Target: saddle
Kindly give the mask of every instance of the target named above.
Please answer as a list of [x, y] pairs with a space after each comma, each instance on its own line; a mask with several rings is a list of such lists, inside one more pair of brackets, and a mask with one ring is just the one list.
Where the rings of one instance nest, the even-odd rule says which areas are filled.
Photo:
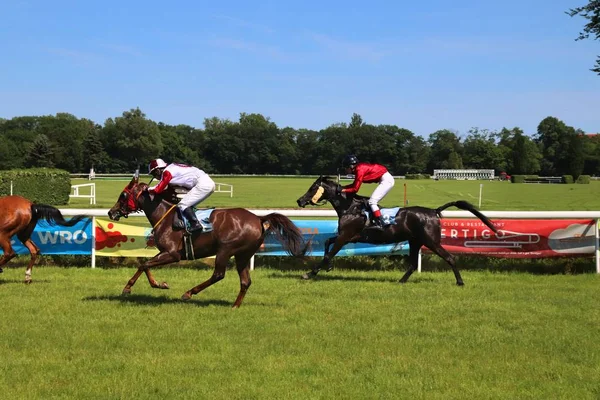
[[[367, 226], [375, 225], [375, 217], [366, 197], [361, 197], [358, 201], [355, 207], [348, 210], [349, 213], [353, 213], [362, 214], [365, 216], [368, 223]], [[397, 207], [389, 208], [380, 208], [384, 226], [391, 225], [395, 225], [396, 223], [395, 217], [399, 211], [401, 207]]]
[[[214, 209], [215, 208], [202, 209], [198, 209], [194, 207], [194, 211], [198, 220], [203, 228], [202, 232], [210, 232], [213, 228], [210, 222], [210, 216]], [[170, 190], [165, 192], [165, 199], [175, 204], [179, 204], [184, 195], [188, 193], [190, 189], [180, 186], [170, 186]], [[188, 222], [184, 216], [177, 210], [173, 223], [173, 228], [178, 230], [185, 229], [187, 232]]]

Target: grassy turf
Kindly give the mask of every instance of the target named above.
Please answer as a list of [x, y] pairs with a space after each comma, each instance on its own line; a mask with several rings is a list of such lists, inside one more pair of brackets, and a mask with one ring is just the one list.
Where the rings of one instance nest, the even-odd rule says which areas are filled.
[[157, 279], [168, 281], [172, 289], [165, 291], [152, 290], [142, 277], [130, 297], [120, 297], [120, 291], [134, 270], [127, 268], [102, 270], [45, 267], [36, 269], [32, 286], [22, 285], [22, 268], [8, 268], [0, 277], [0, 383], [3, 398], [153, 399], [180, 398], [241, 399], [285, 398], [294, 399], [318, 398], [537, 399], [597, 399], [600, 395], [600, 349], [597, 344], [597, 330], [600, 317], [600, 277], [592, 274], [569, 276], [547, 276], [518, 273], [465, 272], [466, 287], [456, 287], [450, 271], [413, 276], [407, 285], [398, 285], [399, 271], [358, 272], [354, 271], [332, 272], [313, 282], [300, 281], [297, 271], [254, 270], [254, 282], [241, 309], [230, 311], [238, 289], [237, 273], [230, 270], [224, 280], [185, 303], [178, 300], [181, 293], [210, 276], [210, 269], [165, 268], [154, 272]]
[[[596, 210], [600, 209], [600, 181], [593, 181], [589, 184], [513, 184], [508, 182], [490, 181], [445, 181], [423, 180], [397, 180], [395, 186], [382, 202], [382, 206], [399, 206], [403, 204], [404, 187], [406, 183], [409, 205], [419, 205], [435, 208], [447, 202], [464, 199], [478, 206], [480, 184], [483, 184], [482, 210], [512, 210], [529, 211], [536, 210], [551, 211], [572, 210], [577, 211]], [[215, 193], [202, 204], [207, 207], [281, 208], [297, 208], [296, 199], [303, 195], [314, 180], [310, 178], [272, 178], [250, 177], [216, 177], [215, 181], [234, 185], [234, 191], [232, 199], [225, 193]], [[97, 196], [97, 208], [110, 208], [116, 201], [119, 194], [126, 185], [127, 181], [95, 180]], [[69, 207], [89, 207], [89, 199], [72, 199]], [[376, 186], [371, 184], [364, 184], [361, 188], [360, 194], [369, 196]], [[90, 181], [78, 179], [73, 179], [72, 185]], [[351, 181], [342, 181], [343, 185]]]

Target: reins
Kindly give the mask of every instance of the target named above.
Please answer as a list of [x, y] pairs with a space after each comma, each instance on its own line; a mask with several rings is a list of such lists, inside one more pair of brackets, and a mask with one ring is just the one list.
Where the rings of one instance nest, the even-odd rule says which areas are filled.
[[176, 206], [176, 204], [173, 204], [166, 213], [163, 214], [163, 215], [153, 227], [153, 233], [156, 228], [164, 219]]

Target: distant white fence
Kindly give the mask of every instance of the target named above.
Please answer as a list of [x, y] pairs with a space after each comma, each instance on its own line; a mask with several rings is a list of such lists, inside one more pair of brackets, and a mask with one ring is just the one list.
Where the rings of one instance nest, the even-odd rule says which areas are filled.
[[492, 169], [434, 169], [433, 180], [494, 180], [494, 170]]
[[[68, 196], [71, 198], [89, 198], [90, 200], [90, 205], [95, 205], [96, 203], [96, 198], [95, 183], [90, 183], [86, 184], [72, 185], [71, 188], [74, 192]], [[85, 187], [89, 187], [90, 189], [90, 194], [82, 194], [80, 193], [80, 189]]]

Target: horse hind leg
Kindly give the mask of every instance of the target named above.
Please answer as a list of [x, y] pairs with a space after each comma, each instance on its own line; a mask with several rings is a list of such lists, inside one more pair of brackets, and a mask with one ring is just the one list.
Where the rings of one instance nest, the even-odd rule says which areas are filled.
[[194, 287], [186, 292], [182, 296], [182, 300], [189, 300], [193, 295], [197, 294], [203, 290], [224, 278], [228, 261], [231, 255], [229, 252], [218, 252], [215, 258], [215, 265], [213, 273], [209, 279]]
[[449, 264], [452, 269], [455, 276], [456, 281], [456, 285], [463, 286], [464, 284], [460, 273], [456, 266], [456, 264], [454, 256], [450, 254], [447, 250], [442, 247], [440, 243], [430, 243], [425, 245], [433, 252], [439, 256], [443, 259]]
[[420, 249], [422, 245], [421, 241], [413, 240], [409, 240], [409, 262], [410, 264], [408, 269], [402, 277], [399, 282], [402, 283], [406, 283], [411, 275], [417, 270], [418, 264], [418, 258]]
[[29, 285], [32, 281], [31, 274], [32, 276], [32, 269], [37, 259], [40, 252], [39, 248], [35, 244], [34, 242], [28, 239], [23, 243], [28, 249], [31, 255], [31, 258], [26, 270], [25, 275], [25, 283]]
[[10, 243], [10, 237], [8, 237], [4, 235], [0, 235], [0, 247], [3, 251], [3, 255], [0, 259], [0, 273], [3, 272], [1, 266], [4, 265], [9, 262], [12, 258], [16, 257], [16, 254], [13, 249]]
[[18, 239], [21, 241], [31, 254], [31, 258], [26, 270], [25, 275], [25, 283], [28, 284], [32, 282], [32, 277], [31, 279], [33, 265], [34, 265], [40, 253], [40, 250], [34, 242], [30, 239], [36, 224], [35, 222], [30, 222], [25, 229], [18, 233], [17, 234]]
[[238, 272], [240, 279], [240, 291], [232, 308], [239, 308], [246, 294], [248, 289], [251, 285], [250, 270], [250, 261], [253, 255], [243, 254], [239, 254], [235, 256], [236, 264]]

